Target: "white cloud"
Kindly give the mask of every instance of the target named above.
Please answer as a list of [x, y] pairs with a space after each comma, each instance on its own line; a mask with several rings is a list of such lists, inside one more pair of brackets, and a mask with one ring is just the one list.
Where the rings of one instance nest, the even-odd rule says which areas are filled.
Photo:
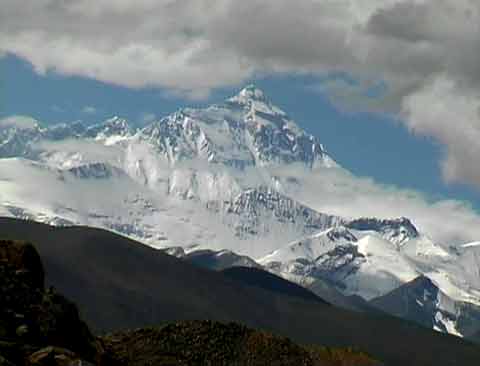
[[417, 191], [401, 189], [394, 186], [381, 185], [370, 178], [357, 177], [342, 169], [320, 169], [313, 173], [307, 172], [300, 168], [293, 168], [292, 170], [275, 172], [280, 176], [295, 176], [301, 184], [302, 189], [297, 189], [293, 196], [313, 208], [320, 211], [351, 218], [362, 217], [394, 218], [401, 217], [409, 217], [417, 227], [437, 241], [446, 245], [455, 244], [460, 244], [476, 240], [480, 237], [480, 215], [474, 210], [467, 203], [455, 200], [432, 201]]
[[33, 118], [29, 116], [18, 115], [14, 115], [1, 119], [0, 120], [0, 127], [16, 127], [22, 129], [32, 129], [38, 126], [38, 121]]
[[[362, 81], [356, 89], [343, 85], [330, 85], [341, 101], [357, 108], [365, 108], [401, 115], [412, 131], [436, 138], [446, 146], [447, 154], [443, 170], [448, 181], [460, 181], [478, 185], [477, 152], [480, 140], [467, 139], [476, 147], [464, 148], [466, 134], [451, 139], [442, 132], [448, 124], [459, 130], [472, 130], [476, 133], [480, 119], [472, 112], [480, 91], [480, 2], [473, 0], [246, 0], [140, 0], [133, 2], [122, 0], [38, 0], [26, 6], [19, 0], [1, 0], [0, 27], [0, 53], [9, 52], [30, 61], [40, 74], [52, 69], [61, 74], [82, 76], [129, 87], [162, 87], [167, 93], [188, 95], [193, 98], [203, 98], [214, 88], [238, 84], [253, 76], [280, 73], [304, 73], [318, 75], [334, 72], [345, 72]], [[372, 80], [386, 83], [385, 95], [377, 99], [365, 99], [361, 87], [371, 85]], [[436, 115], [419, 111], [422, 101], [430, 102], [441, 96], [444, 109], [434, 100]], [[458, 115], [454, 120], [441, 113], [456, 110]], [[469, 174], [460, 162], [474, 172]], [[468, 104], [465, 110], [460, 108], [462, 104]]]
[[69, 164], [73, 166], [84, 164], [86, 162], [101, 162], [108, 163], [115, 166], [122, 166], [123, 162], [123, 153], [118, 147], [112, 146], [106, 146], [94, 141], [74, 139], [68, 139], [60, 141], [52, 141], [44, 140], [37, 142], [34, 146], [35, 149], [42, 153], [42, 159], [55, 167], [59, 166], [63, 168], [70, 168]]
[[0, 22], [0, 50], [13, 53], [30, 61], [39, 73], [52, 69], [63, 74], [84, 76], [131, 87], [160, 86], [175, 91], [199, 96], [206, 95], [211, 88], [237, 84], [258, 73], [285, 72], [328, 72], [332, 70], [360, 70], [369, 45], [362, 28], [378, 8], [396, 3], [396, 0], [381, 1], [373, 0], [363, 1], [361, 7], [353, 0], [316, 0], [297, 2], [286, 0], [261, 0], [239, 1], [233, 0], [157, 1], [143, 0], [128, 4], [124, 1], [112, 0], [93, 1], [89, 0], [39, 0], [27, 8], [15, 0], [3, 0]]
[[94, 114], [98, 111], [97, 110], [95, 107], [91, 106], [86, 106], [82, 108], [82, 113], [89, 114]]
[[408, 125], [414, 133], [434, 137], [446, 146], [446, 156], [443, 162], [443, 175], [448, 182], [469, 182], [480, 187], [480, 169], [477, 164], [480, 156], [480, 122], [479, 118], [480, 108], [480, 93], [463, 90], [450, 80], [446, 79], [436, 79], [430, 84], [405, 99], [404, 104], [404, 111], [407, 116], [406, 120]]
[[65, 112], [65, 110], [61, 107], [57, 105], [52, 105], [51, 108], [52, 111], [58, 113]]

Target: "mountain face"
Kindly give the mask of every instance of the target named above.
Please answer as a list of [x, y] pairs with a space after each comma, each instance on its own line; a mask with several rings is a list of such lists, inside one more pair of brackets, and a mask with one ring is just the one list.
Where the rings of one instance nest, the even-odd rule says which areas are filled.
[[260, 186], [260, 187], [246, 190], [234, 198], [233, 200], [220, 203], [221, 207], [218, 207], [218, 202], [214, 203], [210, 202], [207, 207], [217, 212], [221, 209], [227, 220], [231, 222], [232, 227], [238, 237], [248, 239], [261, 235], [269, 234], [270, 230], [295, 230], [307, 234], [311, 234], [317, 231], [334, 226], [341, 221], [339, 218], [334, 216], [319, 213], [268, 187]]
[[184, 109], [146, 127], [139, 132], [138, 138], [150, 143], [172, 163], [193, 159], [197, 159], [216, 164], [221, 164], [241, 169], [254, 166], [261, 166], [299, 162], [311, 167], [317, 164], [333, 164], [322, 146], [316, 138], [303, 132], [284, 112], [270, 103], [261, 91], [253, 86], [248, 86], [236, 96], [229, 99], [222, 105], [215, 105], [205, 109]]
[[453, 300], [442, 292], [428, 277], [420, 276], [414, 280], [405, 284], [385, 295], [370, 301], [370, 304], [388, 313], [417, 323], [429, 328], [462, 336], [478, 342], [478, 333], [480, 330], [480, 307], [470, 304]]
[[86, 225], [108, 229], [157, 248], [181, 247], [186, 254], [199, 250], [228, 251], [258, 264], [276, 274], [306, 286], [323, 283], [345, 296], [360, 296], [367, 300], [382, 296], [419, 276], [426, 276], [453, 300], [480, 305], [479, 257], [475, 246], [453, 249], [434, 242], [407, 218], [345, 218], [318, 211], [309, 206], [308, 195], [295, 171], [298, 167], [306, 177], [327, 170], [342, 169], [328, 153], [320, 141], [300, 128], [287, 114], [273, 104], [262, 91], [254, 86], [249, 86], [222, 103], [201, 109], [185, 108], [139, 129], [133, 128], [125, 119], [114, 117], [94, 125], [79, 122], [43, 127], [39, 123], [28, 126], [0, 125], [0, 215], [33, 220], [58, 226]]
[[0, 156], [3, 157], [29, 156], [31, 152], [29, 148], [32, 141], [37, 141], [41, 135], [42, 136], [45, 131], [36, 122], [34, 125], [28, 126], [22, 126], [8, 125], [0, 127]]
[[373, 231], [381, 234], [383, 238], [399, 246], [400, 246], [410, 240], [418, 238], [420, 234], [417, 229], [408, 218], [402, 217], [402, 218], [391, 220], [380, 220], [372, 218], [361, 218], [350, 221], [347, 225], [349, 229], [364, 231]]

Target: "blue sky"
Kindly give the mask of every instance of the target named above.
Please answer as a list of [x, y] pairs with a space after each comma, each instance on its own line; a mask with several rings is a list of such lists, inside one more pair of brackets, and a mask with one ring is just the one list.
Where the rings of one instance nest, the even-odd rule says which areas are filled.
[[[478, 212], [480, 208], [480, 192], [465, 185], [443, 183], [440, 162], [444, 156], [444, 147], [431, 138], [416, 136], [409, 132], [404, 124], [379, 114], [342, 111], [333, 105], [328, 96], [309, 86], [317, 80], [307, 76], [271, 76], [244, 81], [253, 82], [265, 92], [273, 102], [282, 108], [302, 127], [319, 138], [339, 163], [356, 175], [373, 177], [377, 182], [420, 191], [433, 200], [452, 198], [470, 202]], [[41, 75], [35, 72], [31, 64], [13, 56], [0, 58], [1, 83], [0, 117], [11, 115], [30, 115], [46, 124], [82, 120], [91, 122], [100, 121], [114, 115], [120, 115], [135, 123], [141, 123], [145, 116], [153, 114], [159, 118], [185, 106], [201, 106], [219, 102], [236, 92], [243, 83], [232, 87], [215, 89], [208, 98], [200, 101], [169, 93], [167, 89], [157, 88], [131, 88], [113, 85], [82, 77], [70, 77], [51, 72]]]

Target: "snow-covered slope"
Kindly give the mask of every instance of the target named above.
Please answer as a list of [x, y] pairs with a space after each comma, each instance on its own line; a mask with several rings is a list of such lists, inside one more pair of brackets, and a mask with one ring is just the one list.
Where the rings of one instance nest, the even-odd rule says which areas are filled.
[[27, 128], [15, 126], [0, 126], [1, 145], [0, 156], [1, 201], [3, 214], [30, 218], [53, 223], [75, 223], [106, 227], [137, 238], [155, 246], [176, 245], [221, 249], [228, 248], [256, 256], [265, 255], [283, 242], [331, 225], [335, 218], [315, 212], [269, 188], [273, 179], [267, 168], [283, 164], [298, 163], [310, 168], [315, 165], [325, 166], [334, 164], [317, 139], [301, 130], [285, 113], [268, 101], [262, 92], [252, 85], [222, 104], [203, 109], [184, 109], [138, 130], [131, 127], [126, 120], [116, 117], [92, 126], [80, 122], [43, 127], [38, 123]]
[[334, 249], [339, 246], [346, 246], [358, 242], [357, 237], [345, 227], [337, 226], [315, 234], [299, 241], [296, 241], [283, 248], [277, 250], [258, 261], [263, 264], [274, 262], [282, 263], [298, 259], [298, 258], [307, 259], [310, 261], [314, 261], [324, 254]]
[[[407, 218], [343, 218], [310, 209], [308, 195], [302, 193], [302, 182], [294, 173], [299, 166], [306, 174], [333, 169], [341, 169], [317, 138], [302, 130], [287, 114], [277, 107], [256, 86], [249, 86], [222, 103], [201, 109], [185, 108], [139, 129], [132, 127], [125, 119], [114, 117], [94, 125], [78, 122], [45, 127], [38, 122], [27, 125], [0, 125], [0, 215], [28, 218], [57, 225], [81, 224], [106, 228], [134, 238], [154, 247], [181, 247], [187, 250], [228, 250], [255, 259], [267, 269], [305, 285], [323, 279], [346, 295], [358, 295], [369, 298], [383, 295], [420, 275], [428, 276], [445, 294], [458, 301], [480, 303], [479, 246], [474, 243], [453, 250], [433, 242]], [[294, 197], [302, 197], [301, 204]]]
[[[474, 247], [466, 248], [460, 253], [448, 251], [425, 236], [418, 233], [408, 241], [401, 231], [398, 236], [393, 236], [391, 231], [379, 228], [375, 232], [369, 227], [365, 227], [366, 231], [347, 228], [349, 221], [342, 225], [293, 242], [259, 259], [260, 263], [270, 270], [284, 277], [300, 283], [310, 284], [318, 279], [326, 280], [335, 286], [346, 295], [359, 295], [367, 299], [381, 296], [421, 275], [427, 276], [446, 294], [456, 300], [480, 304], [479, 258]], [[391, 227], [392, 220], [382, 220], [387, 227]], [[405, 239], [399, 247], [399, 237]], [[392, 221], [397, 222], [404, 218]]]
[[343, 227], [336, 227], [291, 244], [272, 253], [263, 258], [259, 262], [271, 270], [283, 276], [302, 283], [311, 283], [318, 279], [326, 280], [335, 285], [347, 295], [360, 295], [367, 299], [379, 296], [418, 276], [416, 266], [399, 252], [392, 242], [388, 241], [370, 230], [365, 232], [357, 231]]

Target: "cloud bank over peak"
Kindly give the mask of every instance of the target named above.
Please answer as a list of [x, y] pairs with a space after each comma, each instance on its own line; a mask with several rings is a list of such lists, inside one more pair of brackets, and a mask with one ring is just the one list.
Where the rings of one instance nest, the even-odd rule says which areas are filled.
[[[311, 0], [300, 1], [280, 0], [177, 0], [141, 0], [133, 2], [124, 0], [38, 0], [26, 6], [16, 0], [0, 0], [0, 53], [11, 53], [29, 61], [40, 74], [52, 70], [60, 74], [81, 76], [133, 88], [158, 87], [195, 98], [205, 97], [214, 88], [236, 85], [258, 75], [299, 73], [320, 76], [343, 73], [360, 81], [355, 91], [342, 82], [324, 88], [353, 106], [397, 115], [415, 133], [433, 137], [445, 145], [444, 176], [451, 182], [466, 182], [480, 187], [479, 173], [475, 165], [480, 143], [472, 137], [480, 133], [480, 119], [476, 111], [480, 92], [480, 3], [475, 0]], [[365, 98], [365, 90], [379, 82], [385, 87], [375, 98]], [[448, 125], [455, 126], [455, 134], [445, 134]], [[477, 172], [467, 172], [464, 165]], [[431, 111], [422, 111], [431, 105]]]
[[313, 172], [306, 172], [300, 166], [289, 170], [278, 171], [277, 176], [295, 176], [302, 187], [293, 197], [319, 211], [349, 218], [367, 217], [388, 218], [408, 217], [419, 229], [437, 242], [447, 245], [460, 245], [474, 240], [480, 236], [480, 215], [467, 203], [456, 200], [432, 200], [417, 191], [399, 188], [391, 185], [383, 185], [370, 178], [356, 176], [341, 168], [329, 169], [318, 169]]
[[21, 115], [13, 115], [0, 119], [0, 128], [4, 127], [5, 128], [16, 128], [24, 130], [29, 130], [38, 127], [38, 121], [33, 118], [33, 117]]

